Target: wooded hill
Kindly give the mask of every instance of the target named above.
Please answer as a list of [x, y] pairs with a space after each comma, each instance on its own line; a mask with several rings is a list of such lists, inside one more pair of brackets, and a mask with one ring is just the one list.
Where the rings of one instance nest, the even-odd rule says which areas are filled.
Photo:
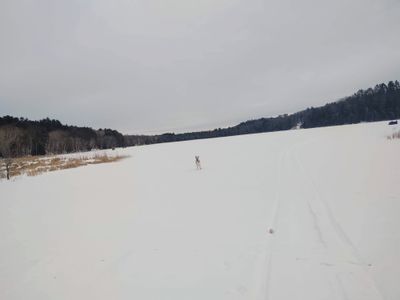
[[160, 135], [123, 135], [116, 130], [106, 129], [95, 130], [91, 128], [63, 125], [58, 120], [45, 119], [38, 121], [31, 121], [27, 119], [8, 116], [0, 117], [0, 157], [15, 157], [27, 155], [36, 155], [65, 153], [90, 150], [94, 148], [100, 149], [158, 143], [210, 138], [293, 129], [294, 128], [309, 128], [396, 119], [400, 118], [400, 85], [398, 81], [391, 81], [387, 84], [380, 84], [366, 90], [361, 90], [353, 95], [320, 107], [314, 107], [289, 115], [285, 114], [277, 117], [252, 120], [244, 122], [232, 127], [215, 129], [210, 131], [193, 132], [180, 134], [168, 133]]
[[256, 119], [244, 122], [232, 127], [215, 129], [211, 131], [194, 132], [179, 134], [170, 133], [154, 136], [125, 136], [125, 140], [128, 145], [146, 144], [188, 140], [219, 137], [256, 133], [277, 131], [298, 128], [309, 128], [368, 122], [396, 119], [400, 118], [400, 83], [396, 80], [395, 82], [391, 81], [387, 84], [382, 83], [366, 90], [360, 90], [352, 96], [344, 98], [342, 100], [330, 103], [320, 107], [312, 107], [302, 111], [289, 115], [285, 114], [277, 117]]

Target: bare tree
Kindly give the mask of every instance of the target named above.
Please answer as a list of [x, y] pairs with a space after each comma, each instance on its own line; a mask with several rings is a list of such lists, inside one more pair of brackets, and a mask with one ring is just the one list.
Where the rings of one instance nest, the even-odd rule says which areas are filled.
[[16, 155], [21, 150], [18, 141], [21, 135], [21, 131], [19, 128], [7, 126], [0, 127], [0, 155], [4, 158], [3, 162], [5, 169], [7, 181], [10, 179], [10, 169], [13, 163], [12, 158], [13, 154]]
[[5, 157], [3, 158], [8, 158], [21, 155], [24, 151], [23, 150], [24, 133], [23, 130], [17, 127], [9, 126], [0, 127], [0, 156]]
[[13, 162], [11, 158], [7, 158], [4, 160], [6, 172], [6, 177], [8, 181], [10, 178], [10, 169]]
[[46, 148], [46, 152], [51, 153], [65, 153], [67, 149], [66, 149], [68, 141], [68, 134], [66, 131], [60, 130], [57, 130], [49, 132], [49, 136], [48, 141]]

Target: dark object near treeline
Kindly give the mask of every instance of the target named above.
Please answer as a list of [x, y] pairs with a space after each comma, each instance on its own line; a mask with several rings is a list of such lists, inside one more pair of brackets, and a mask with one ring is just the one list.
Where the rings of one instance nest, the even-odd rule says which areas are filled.
[[397, 125], [398, 123], [398, 121], [396, 120], [392, 121], [391, 121], [387, 124], [390, 125]]

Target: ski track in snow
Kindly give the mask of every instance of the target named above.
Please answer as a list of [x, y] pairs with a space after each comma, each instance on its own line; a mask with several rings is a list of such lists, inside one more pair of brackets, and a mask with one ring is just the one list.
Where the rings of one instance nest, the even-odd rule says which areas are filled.
[[[272, 221], [269, 228], [273, 229], [275, 231], [277, 230], [276, 226], [281, 202], [280, 195], [282, 180], [281, 175], [283, 162], [287, 151], [283, 150], [280, 154], [277, 160], [278, 161], [276, 169], [276, 175], [277, 181], [275, 195], [275, 202], [271, 219]], [[269, 300], [270, 286], [272, 267], [272, 263], [274, 244], [274, 239], [272, 235], [271, 242], [268, 246], [269, 250], [265, 249], [268, 254], [266, 259], [267, 263], [266, 268], [266, 272], [265, 287], [261, 289], [260, 299], [262, 299], [265, 292], [266, 300]]]
[[[322, 254], [317, 258], [313, 258], [306, 261], [310, 264], [318, 264], [319, 259], [319, 273], [326, 283], [326, 286], [332, 289], [332, 295], [328, 299], [369, 299], [374, 300], [383, 299], [373, 279], [368, 273], [368, 266], [361, 258], [356, 248], [334, 217], [327, 203], [323, 200], [311, 175], [307, 172], [298, 156], [298, 149], [312, 142], [307, 141], [296, 145], [282, 151], [278, 160], [277, 175], [277, 184], [274, 209], [273, 209], [271, 226], [275, 231], [276, 236], [271, 236], [272, 242], [268, 245], [269, 249], [265, 249], [268, 254], [267, 262], [266, 290], [266, 300], [275, 299], [290, 299], [285, 296], [281, 297], [279, 294], [273, 294], [271, 285], [271, 281], [274, 276], [274, 269], [279, 269], [279, 259], [273, 258], [280, 256], [279, 250], [276, 250], [275, 239], [283, 241], [286, 235], [282, 231], [279, 224], [279, 215], [285, 213], [281, 211], [281, 195], [283, 190], [288, 188], [282, 185], [282, 177], [287, 178], [293, 176], [297, 179], [290, 182], [297, 182], [298, 185], [309, 187], [308, 191], [312, 190], [312, 196], [308, 195], [296, 194], [296, 198], [291, 201], [296, 201], [300, 200], [304, 202], [302, 204], [307, 206], [314, 232], [314, 242], [322, 246]], [[356, 286], [363, 282], [362, 287], [355, 293], [353, 292], [350, 296], [345, 287], [341, 273], [343, 272], [343, 265], [350, 275], [346, 279], [346, 287]], [[345, 248], [350, 255], [351, 263], [356, 266], [348, 267], [349, 262], [345, 261], [340, 257], [335, 257], [335, 252], [336, 248]], [[285, 259], [293, 259], [296, 253], [292, 253], [292, 257], [289, 256]], [[313, 297], [311, 292], [307, 299], [318, 299]], [[335, 232], [335, 238], [328, 233]], [[312, 287], [304, 289], [312, 292]], [[313, 241], [308, 241], [307, 245], [313, 244]], [[286, 284], [291, 285], [287, 281]]]
[[[326, 256], [328, 260], [339, 260], [331, 265], [340, 264], [340, 259], [335, 259], [335, 252], [330, 251], [329, 246], [341, 242], [341, 245], [334, 245], [338, 248], [343, 246], [350, 254], [353, 260], [357, 261], [357, 268], [351, 267], [351, 282], [347, 281], [347, 285], [354, 286], [362, 282], [366, 283], [362, 288], [361, 294], [352, 295], [352, 299], [383, 299], [383, 298], [377, 287], [375, 282], [368, 272], [367, 265], [363, 260], [359, 252], [338, 222], [336, 220], [328, 204], [321, 195], [313, 178], [306, 170], [298, 156], [295, 152], [291, 154], [295, 161], [292, 165], [297, 165], [298, 168], [303, 175], [299, 177], [302, 178], [305, 185], [309, 185], [314, 194], [312, 199], [308, 203], [312, 217], [314, 221], [318, 239], [326, 249], [327, 253]], [[340, 274], [334, 267], [333, 270], [339, 284], [339, 289], [343, 296], [343, 299], [348, 299], [348, 294], [343, 286]], [[332, 239], [328, 233], [334, 232], [339, 239]], [[329, 224], [320, 225], [320, 223], [329, 220]], [[328, 244], [323, 240], [329, 239]], [[315, 211], [319, 210], [319, 216]], [[324, 225], [326, 228], [322, 229]], [[326, 233], [324, 235], [324, 229]]]

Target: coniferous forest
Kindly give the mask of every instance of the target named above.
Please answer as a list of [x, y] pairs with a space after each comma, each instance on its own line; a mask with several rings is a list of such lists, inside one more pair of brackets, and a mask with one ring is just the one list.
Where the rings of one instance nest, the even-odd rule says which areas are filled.
[[400, 83], [396, 80], [395, 82], [391, 81], [387, 84], [382, 83], [366, 90], [360, 90], [356, 93], [339, 101], [333, 102], [320, 107], [311, 107], [299, 112], [289, 115], [285, 114], [277, 117], [263, 118], [244, 122], [232, 127], [215, 129], [211, 131], [205, 131], [177, 134], [171, 133], [155, 136], [124, 136], [129, 145], [157, 143], [198, 139], [220, 137], [246, 134], [287, 130], [298, 128], [310, 128], [339, 125], [388, 120], [400, 118]]
[[299, 112], [292, 114], [246, 121], [232, 127], [215, 129], [208, 131], [192, 132], [179, 134], [169, 133], [158, 135], [122, 135], [119, 131], [108, 129], [101, 129], [95, 130], [91, 128], [63, 125], [58, 121], [47, 118], [39, 121], [31, 121], [27, 119], [8, 116], [0, 117], [0, 157], [17, 157], [21, 156], [66, 153], [99, 149], [178, 141], [219, 137], [294, 129], [295, 128], [310, 128], [396, 119], [400, 118], [400, 83], [396, 80], [395, 82], [391, 81], [387, 84], [380, 84], [366, 90], [361, 90], [353, 95], [320, 107], [311, 107]]

